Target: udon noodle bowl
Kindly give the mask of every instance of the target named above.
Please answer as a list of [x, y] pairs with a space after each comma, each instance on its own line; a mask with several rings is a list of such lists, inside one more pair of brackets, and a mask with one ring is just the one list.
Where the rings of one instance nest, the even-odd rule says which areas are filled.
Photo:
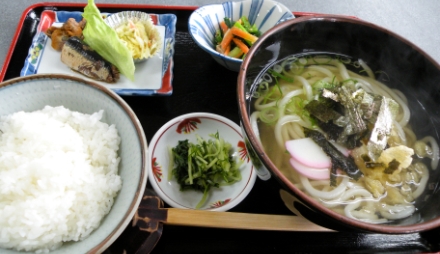
[[[427, 187], [429, 176], [438, 167], [439, 149], [436, 140], [431, 136], [419, 136], [411, 124], [411, 115], [407, 99], [403, 92], [389, 87], [376, 79], [376, 75], [362, 59], [351, 59], [340, 55], [324, 54], [290, 56], [272, 65], [259, 75], [253, 92], [251, 124], [258, 127], [259, 138], [268, 156], [283, 174], [301, 190], [332, 210], [353, 219], [371, 223], [388, 223], [409, 217], [418, 209], [418, 202]], [[386, 77], [386, 73], [381, 73], [381, 77]]]

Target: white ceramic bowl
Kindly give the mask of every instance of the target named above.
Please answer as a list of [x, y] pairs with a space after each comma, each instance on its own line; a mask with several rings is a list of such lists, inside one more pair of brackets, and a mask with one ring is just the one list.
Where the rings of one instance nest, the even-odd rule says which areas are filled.
[[234, 2], [230, 1], [219, 4], [213, 4], [202, 6], [195, 10], [191, 15], [188, 22], [188, 26], [190, 34], [197, 45], [207, 52], [220, 64], [230, 70], [238, 72], [243, 61], [239, 59], [223, 55], [215, 50], [215, 46], [214, 42], [215, 32], [220, 29], [219, 24], [225, 17], [229, 17], [234, 22], [243, 16], [247, 16], [251, 24], [256, 24], [257, 28], [263, 33], [281, 22], [294, 18], [292, 11], [280, 3], [269, 0], [247, 0]]
[[[119, 174], [122, 179], [122, 187], [109, 213], [102, 221], [100, 226], [85, 239], [77, 242], [68, 242], [50, 253], [54, 254], [63, 253], [101, 253], [115, 241], [128, 225], [137, 209], [143, 195], [147, 180], [147, 144], [143, 129], [135, 114], [124, 100], [111, 90], [95, 83], [71, 76], [54, 74], [38, 74], [9, 80], [0, 84], [0, 115], [6, 115], [21, 111], [33, 111], [42, 109], [45, 105], [56, 106], [63, 106], [71, 110], [89, 114], [104, 109], [103, 121], [109, 124], [115, 124], [121, 139], [119, 154], [121, 160], [119, 166]], [[10, 254], [23, 253], [10, 250], [0, 249], [0, 253]]]
[[256, 174], [250, 161], [246, 150], [240, 128], [237, 124], [226, 118], [212, 113], [190, 113], [172, 119], [158, 130], [152, 139], [150, 145], [149, 163], [151, 163], [149, 180], [153, 188], [159, 196], [169, 205], [176, 208], [194, 209], [204, 193], [191, 190], [181, 191], [179, 184], [174, 178], [168, 179], [170, 157], [167, 149], [177, 146], [178, 141], [188, 139], [189, 142], [196, 143], [196, 134], [200, 136], [206, 140], [211, 139], [209, 135], [218, 132], [220, 137], [232, 145], [233, 149], [232, 156], [237, 160], [244, 161], [240, 168], [242, 176], [240, 181], [228, 186], [224, 186], [220, 188], [211, 188], [210, 194], [206, 202], [200, 209], [214, 211], [226, 211], [232, 208], [241, 202], [248, 194], [251, 190], [256, 180]]

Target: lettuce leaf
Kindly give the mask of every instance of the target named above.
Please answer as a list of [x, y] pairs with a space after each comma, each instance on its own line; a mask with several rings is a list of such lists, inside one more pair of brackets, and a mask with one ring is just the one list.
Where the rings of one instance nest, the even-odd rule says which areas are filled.
[[83, 32], [85, 42], [100, 55], [105, 59], [117, 67], [120, 72], [121, 73], [128, 78], [133, 81], [135, 68], [134, 62], [130, 51], [120, 40], [115, 30], [110, 27], [105, 23], [99, 10], [96, 6], [93, 0], [88, 0], [88, 3], [84, 9], [83, 17], [85, 18], [87, 22]]

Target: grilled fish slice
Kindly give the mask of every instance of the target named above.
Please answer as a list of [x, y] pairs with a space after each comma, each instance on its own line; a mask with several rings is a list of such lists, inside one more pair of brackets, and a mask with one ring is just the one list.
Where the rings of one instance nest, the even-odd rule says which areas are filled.
[[62, 49], [61, 54], [61, 61], [73, 70], [93, 79], [103, 81], [110, 83], [115, 83], [119, 78], [119, 72], [117, 68], [109, 62], [107, 61], [95, 51], [92, 49], [80, 39], [77, 37], [70, 37], [65, 43]]

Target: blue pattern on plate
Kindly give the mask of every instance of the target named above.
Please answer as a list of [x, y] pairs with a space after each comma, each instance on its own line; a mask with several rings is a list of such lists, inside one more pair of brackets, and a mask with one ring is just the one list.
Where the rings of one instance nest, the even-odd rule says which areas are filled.
[[[24, 76], [34, 74], [36, 74], [40, 63], [42, 54], [46, 45], [48, 38], [39, 28], [37, 32], [32, 41], [31, 47], [29, 49], [27, 58], [25, 60], [24, 66], [20, 72], [20, 76]], [[66, 22], [70, 18], [74, 18], [78, 22], [82, 20], [82, 12], [56, 11], [55, 14], [55, 23], [62, 23]]]
[[217, 29], [214, 26], [210, 16], [207, 16], [203, 17], [203, 19], [205, 23], [204, 23], [210, 34], [215, 34]]
[[[264, 2], [264, 0], [252, 0], [252, 1], [249, 13], [248, 15], [248, 19], [251, 24], [253, 24], [255, 23], [262, 6], [262, 5]], [[270, 12], [266, 15], [265, 20], [269, 17], [270, 17], [271, 12]], [[275, 6], [272, 8], [273, 9]], [[262, 26], [261, 24], [260, 27]]]
[[[171, 59], [174, 54], [175, 36], [176, 32], [176, 27], [177, 17], [173, 14], [159, 14], [161, 15], [157, 15], [158, 19], [157, 21], [157, 25], [165, 26], [166, 27], [165, 32], [165, 38], [163, 48], [164, 46], [164, 54], [165, 54], [163, 62], [163, 74], [165, 73], [168, 67], [169, 63]], [[172, 66], [171, 69], [172, 71]]]
[[41, 60], [41, 56], [44, 50], [44, 47], [46, 43], [48, 37], [43, 33], [37, 33], [33, 38], [31, 46], [28, 51], [28, 55], [25, 61], [24, 67], [22, 69], [20, 73], [20, 76], [24, 76], [34, 74], [37, 72], [37, 69]]
[[224, 16], [227, 17], [232, 17], [233, 15], [233, 8], [232, 4], [234, 3], [230, 2], [224, 2], [226, 3], [222, 3], [224, 12]]
[[[80, 22], [81, 21], [83, 17], [82, 16], [82, 12], [74, 11], [76, 12], [64, 11], [57, 11], [56, 14], [56, 22], [64, 23], [65, 22], [70, 18], [74, 18], [77, 22]], [[103, 16], [107, 15], [108, 14], [103, 14]]]
[[284, 13], [282, 17], [281, 17], [277, 23], [278, 24], [285, 21], [292, 19], [292, 17], [291, 13]]
[[219, 30], [221, 29], [220, 24], [221, 20], [225, 20], [222, 18], [221, 19], [217, 13], [215, 16], [215, 20], [214, 24], [218, 24], [217, 25], [216, 29]]
[[239, 15], [240, 17], [243, 16], [243, 10], [244, 12], [243, 8], [244, 9], [243, 3], [240, 4], [240, 8]]

